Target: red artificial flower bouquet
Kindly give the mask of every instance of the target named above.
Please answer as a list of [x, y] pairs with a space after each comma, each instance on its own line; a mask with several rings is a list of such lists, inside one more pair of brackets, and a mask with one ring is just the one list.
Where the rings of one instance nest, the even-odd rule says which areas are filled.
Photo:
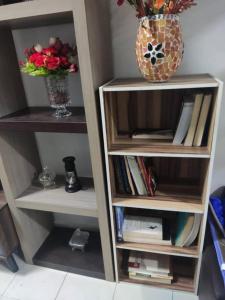
[[49, 48], [44, 48], [39, 44], [25, 50], [26, 61], [21, 63], [21, 68], [22, 72], [26, 73], [32, 76], [36, 76], [47, 77], [51, 75], [60, 76], [65, 76], [70, 73], [74, 73], [78, 72], [78, 67], [76, 62], [77, 60], [77, 51], [76, 47], [72, 47], [67, 43], [63, 43], [60, 38], [50, 38], [49, 43]]

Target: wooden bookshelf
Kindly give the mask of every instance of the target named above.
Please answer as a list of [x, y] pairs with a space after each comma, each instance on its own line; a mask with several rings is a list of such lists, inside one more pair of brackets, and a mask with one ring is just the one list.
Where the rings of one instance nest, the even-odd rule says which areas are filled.
[[[149, 83], [142, 79], [117, 79], [106, 84], [100, 88], [100, 96], [105, 153], [110, 215], [112, 227], [113, 249], [116, 277], [117, 281], [139, 284], [147, 284], [168, 289], [186, 291], [197, 294], [206, 223], [213, 165], [215, 154], [215, 150], [223, 84], [218, 80], [207, 74], [201, 75], [179, 76], [172, 78], [169, 82], [157, 84]], [[201, 214], [202, 218], [200, 229], [195, 243], [189, 247], [183, 247], [121, 242], [117, 242], [114, 207], [124, 207], [126, 213], [137, 213], [141, 211], [146, 214], [159, 215], [181, 212]], [[182, 145], [177, 146], [172, 144], [172, 140], [135, 140], [130, 137], [135, 128], [171, 129], [175, 131], [179, 118], [183, 97], [189, 93], [195, 94], [200, 92], [213, 94], [213, 99], [207, 121], [208, 128], [204, 143], [201, 147], [186, 147]], [[116, 180], [114, 161], [114, 156], [141, 156], [150, 158], [158, 179], [159, 183], [154, 197], [127, 195], [119, 192]], [[174, 280], [171, 285], [155, 284], [149, 282], [130, 279], [124, 266], [121, 262], [128, 259], [129, 251], [156, 253], [160, 255], [169, 255], [173, 263]]]
[[[84, 275], [97, 276], [110, 281], [114, 281], [114, 272], [105, 189], [105, 185], [98, 116], [98, 107], [96, 103], [96, 92], [99, 86], [112, 77], [112, 70], [110, 53], [111, 47], [110, 34], [109, 9], [107, 1], [103, 0], [92, 1], [74, 0], [35, 0], [0, 6], [0, 31], [3, 42], [0, 47], [0, 91], [0, 176], [7, 201], [14, 219], [24, 257], [27, 263], [33, 264], [35, 263], [54, 268], [77, 272]], [[79, 72], [77, 79], [81, 88], [79, 95], [79, 100], [83, 107], [72, 107], [72, 116], [62, 120], [57, 120], [51, 115], [55, 112], [48, 107], [31, 107], [32, 99], [27, 99], [30, 94], [25, 91], [19, 66], [17, 53], [12, 33], [13, 29], [31, 29], [35, 27], [36, 32], [41, 26], [50, 26], [51, 35], [57, 34], [57, 28], [69, 23], [78, 52]], [[32, 182], [42, 170], [41, 152], [36, 141], [36, 132], [62, 133], [58, 135], [59, 144], [52, 146], [52, 153], [55, 147], [59, 147], [61, 139], [66, 139], [66, 133], [75, 133], [70, 138], [76, 140], [76, 134], [85, 134], [89, 143], [90, 151], [87, 155], [87, 160], [91, 165], [93, 183], [86, 189], [74, 194], [66, 193], [61, 182], [56, 189], [44, 190]], [[68, 244], [59, 233], [54, 231], [54, 212], [61, 214], [96, 218], [98, 224], [96, 242], [91, 242], [92, 252], [90, 248], [86, 255], [75, 256]], [[66, 239], [70, 238], [72, 234], [70, 230], [65, 230]], [[76, 98], [77, 94], [75, 90], [70, 96]], [[69, 153], [74, 154], [74, 149], [68, 149]], [[43, 90], [43, 98], [47, 91]], [[71, 76], [71, 85], [74, 80]], [[63, 157], [58, 157], [60, 162]], [[33, 43], [37, 42], [34, 37]], [[67, 145], [62, 144], [67, 149]]]

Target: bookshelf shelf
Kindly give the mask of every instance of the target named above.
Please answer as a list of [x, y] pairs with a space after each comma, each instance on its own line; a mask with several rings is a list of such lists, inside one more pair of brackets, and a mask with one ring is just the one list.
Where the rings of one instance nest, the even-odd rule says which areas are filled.
[[199, 198], [195, 199], [195, 198], [182, 197], [178, 198], [172, 197], [166, 197], [154, 196], [156, 197], [146, 198], [136, 198], [138, 197], [130, 198], [124, 198], [120, 197], [116, 198], [112, 198], [112, 202], [113, 206], [127, 207], [134, 208], [146, 209], [155, 210], [162, 210], [179, 212], [183, 212], [203, 214], [204, 212], [204, 205], [201, 203]]
[[[203, 247], [212, 175], [215, 153], [215, 148], [223, 86], [222, 82], [207, 74], [201, 75], [179, 76], [172, 78], [169, 82], [157, 84], [149, 83], [142, 79], [116, 79], [106, 84], [100, 88], [100, 97], [107, 177], [110, 213], [112, 226], [113, 248], [116, 277], [117, 281], [139, 284], [146, 284], [167, 289], [187, 291], [197, 294], [201, 262], [201, 254]], [[200, 226], [198, 234], [193, 224], [192, 231], [196, 231], [195, 240], [189, 247], [183, 247], [122, 242], [117, 242], [117, 227], [115, 222], [119, 219], [120, 207], [125, 208], [124, 213], [129, 216], [159, 216], [163, 218], [170, 215], [170, 223], [174, 223], [179, 213], [195, 214], [194, 219]], [[152, 283], [148, 280], [131, 279], [137, 275], [128, 274], [128, 259], [130, 255], [130, 251], [156, 254], [169, 256], [172, 264], [172, 271], [174, 278], [171, 284], [162, 284]], [[192, 95], [194, 104], [199, 101], [202, 105], [197, 113], [195, 111], [195, 118], [199, 118], [195, 126], [199, 126], [200, 114], [207, 103], [209, 103], [200, 146], [173, 145], [173, 137], [176, 132], [187, 94]], [[158, 182], [154, 197], [139, 196], [152, 193], [147, 181], [154, 175]], [[171, 131], [166, 137], [154, 132], [165, 131]], [[128, 240], [137, 237], [137, 233], [128, 236]], [[148, 134], [149, 139], [143, 138], [142, 134]], [[146, 189], [141, 190], [141, 181]], [[197, 145], [193, 137], [192, 144]], [[146, 172], [151, 175], [146, 178]], [[196, 132], [192, 130], [194, 137]], [[208, 96], [209, 100], [205, 100]]]
[[195, 289], [194, 286], [194, 281], [192, 278], [188, 278], [180, 276], [177, 277], [175, 282], [170, 285], [169, 284], [151, 283], [147, 282], [149, 281], [141, 280], [142, 281], [138, 280], [131, 279], [127, 276], [122, 276], [120, 281], [129, 283], [138, 284], [148, 285], [161, 288], [176, 290], [180, 291], [191, 292], [193, 293]]
[[0, 118], [0, 129], [4, 130], [17, 131], [42, 132], [56, 132], [79, 133], [87, 133], [87, 126], [83, 107], [75, 107], [69, 109], [72, 111], [72, 116], [65, 119], [57, 119], [53, 116], [53, 112], [50, 108], [44, 107], [31, 107], [24, 109], [8, 115], [4, 117]]
[[97, 209], [96, 196], [93, 184], [93, 180], [89, 179], [82, 179], [83, 184], [84, 188], [80, 192], [70, 194], [65, 192], [63, 180], [56, 188], [52, 189], [44, 189], [38, 185], [33, 185], [26, 190], [22, 195], [15, 200], [17, 208], [23, 208], [35, 210], [46, 211], [60, 213], [71, 214], [83, 216], [93, 217], [97, 217]]
[[117, 243], [116, 246], [117, 249], [122, 249], [138, 251], [153, 253], [163, 254], [179, 256], [197, 258], [199, 257], [198, 248], [197, 246], [187, 247], [189, 248], [181, 247], [169, 246], [159, 245], [155, 245], [136, 243], [130, 243], [124, 242], [122, 243]]
[[168, 82], [162, 84], [160, 83], [158, 84], [150, 83], [145, 80], [141, 78], [116, 79], [112, 81], [107, 85], [104, 86], [104, 92], [131, 91], [162, 90], [172, 89], [176, 90], [179, 89], [206, 88], [219, 87], [218, 81], [208, 74], [204, 74], [200, 75], [193, 75], [175, 76]]
[[138, 145], [128, 146], [127, 147], [119, 145], [114, 145], [109, 149], [108, 154], [112, 156], [118, 155], [123, 156], [129, 155], [134, 156], [156, 157], [179, 157], [200, 158], [210, 158], [210, 152], [207, 147], [186, 147], [166, 146], [162, 146], [142, 147]]

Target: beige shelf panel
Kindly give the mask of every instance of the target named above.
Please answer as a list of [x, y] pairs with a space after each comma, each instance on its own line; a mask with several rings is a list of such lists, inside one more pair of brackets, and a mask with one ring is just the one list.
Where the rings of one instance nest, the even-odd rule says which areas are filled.
[[207, 74], [203, 74], [201, 75], [193, 75], [175, 76], [169, 81], [165, 83], [150, 83], [145, 80], [146, 79], [140, 78], [117, 79], [116, 79], [103, 87], [103, 91], [107, 92], [110, 91], [127, 91], [156, 90], [175, 89], [204, 88], [217, 87], [219, 86], [218, 81], [211, 76]]
[[9, 26], [13, 29], [22, 28], [26, 28], [40, 26], [54, 25], [59, 24], [63, 24], [73, 22], [73, 15], [72, 13], [74, 6], [73, 0], [55, 1], [53, 6], [52, 1], [40, 0], [33, 0], [33, 1], [18, 3], [9, 5], [5, 5], [0, 7], [0, 25], [5, 25]]
[[96, 195], [93, 187], [90, 187], [84, 190], [82, 190], [76, 193], [69, 193], [65, 192], [64, 186], [62, 185], [55, 189], [48, 189], [44, 190], [40, 187], [35, 186], [31, 186], [23, 195], [15, 200], [17, 208], [23, 208], [35, 210], [47, 211], [59, 213], [71, 214], [83, 216], [93, 217], [97, 217]]
[[170, 145], [154, 146], [149, 145], [148, 147], [143, 147], [139, 145], [128, 146], [120, 145], [113, 145], [109, 150], [108, 154], [111, 155], [134, 156], [157, 157], [178, 157], [201, 158], [210, 158], [210, 153], [207, 147], [190, 147], [174, 146]]
[[148, 209], [155, 210], [171, 211], [180, 212], [196, 213], [203, 214], [204, 212], [204, 206], [199, 201], [199, 199], [194, 200], [194, 198], [187, 198], [189, 197], [183, 198], [182, 197], [175, 199], [177, 198], [171, 197], [166, 197], [154, 196], [156, 197], [148, 198], [113, 198], [112, 200], [113, 206], [127, 207], [134, 208]]
[[163, 254], [177, 256], [189, 257], [194, 258], [198, 258], [199, 256], [198, 252], [198, 248], [197, 246], [193, 246], [188, 248], [177, 247], [175, 246], [155, 245], [150, 244], [134, 243], [122, 242], [124, 243], [118, 243], [116, 246], [117, 249], [122, 249], [138, 251], [145, 252]]

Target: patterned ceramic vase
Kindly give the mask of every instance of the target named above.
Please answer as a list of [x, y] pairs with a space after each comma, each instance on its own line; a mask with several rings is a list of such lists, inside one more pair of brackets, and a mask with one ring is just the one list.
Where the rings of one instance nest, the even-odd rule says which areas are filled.
[[180, 65], [183, 57], [183, 45], [181, 28], [178, 15], [154, 15], [156, 16], [145, 17], [140, 20], [136, 44], [136, 53], [138, 65], [141, 72], [146, 79], [151, 82], [163, 82], [168, 80], [176, 71]]

